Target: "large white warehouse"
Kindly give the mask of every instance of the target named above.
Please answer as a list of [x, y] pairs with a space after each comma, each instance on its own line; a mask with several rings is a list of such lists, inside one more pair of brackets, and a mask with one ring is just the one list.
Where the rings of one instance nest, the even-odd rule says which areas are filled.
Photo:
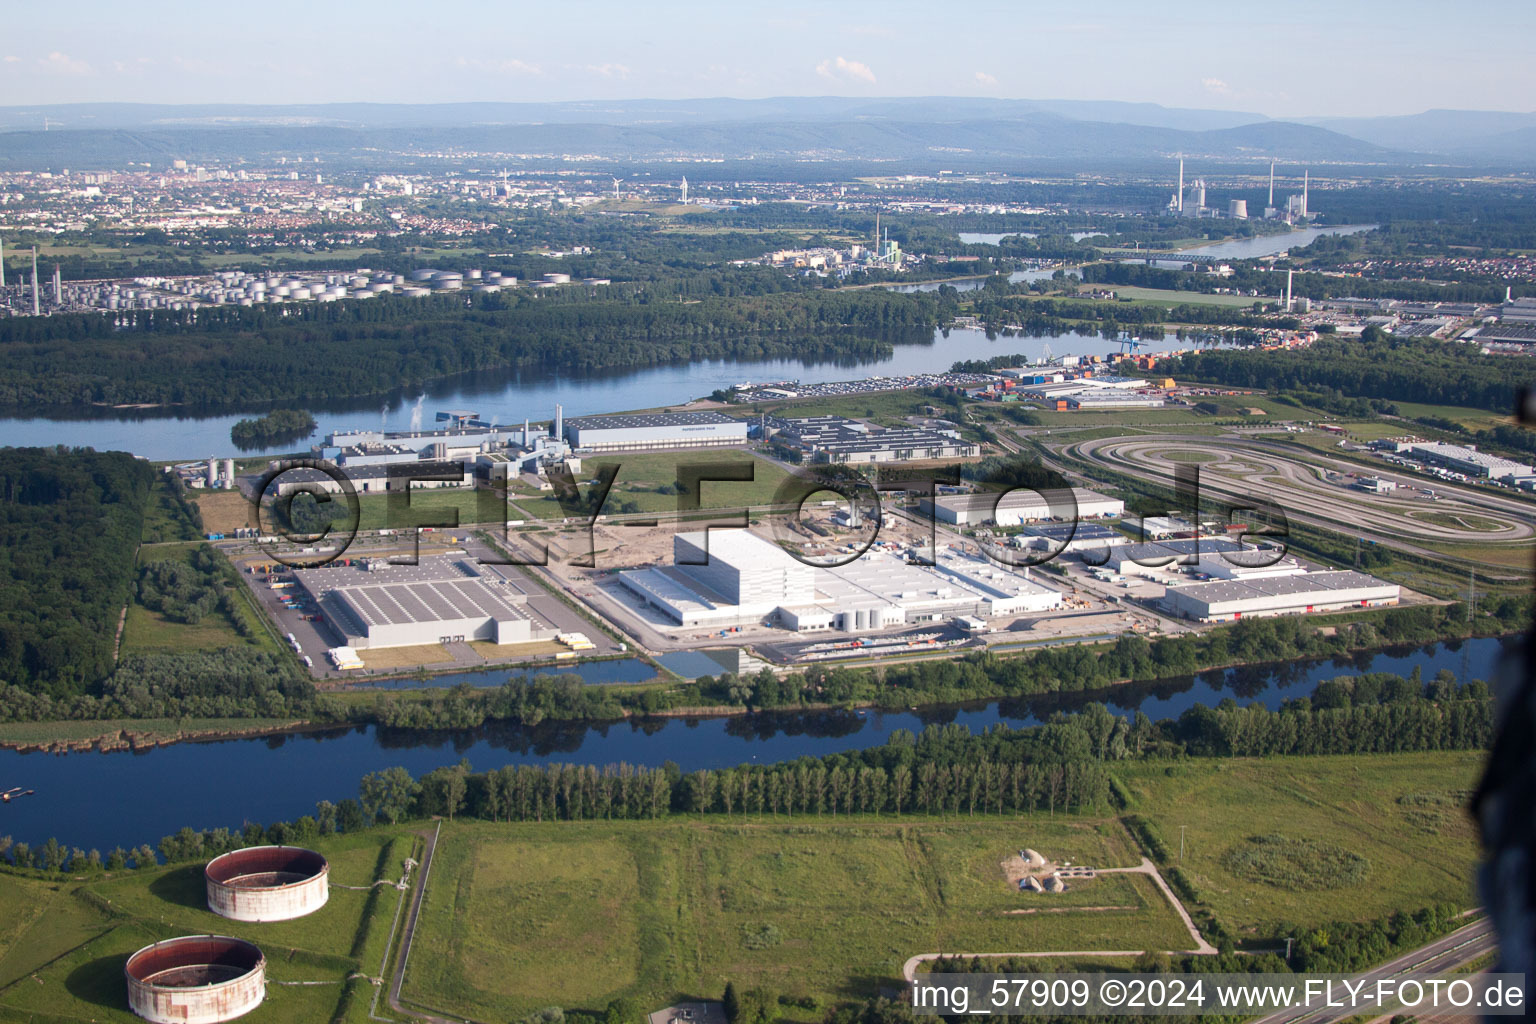
[[633, 570], [619, 574], [625, 589], [678, 625], [687, 628], [732, 626], [769, 620], [795, 631], [830, 629], [860, 632], [960, 616], [996, 617], [1058, 608], [1062, 595], [1027, 575], [952, 549], [941, 550], [935, 566], [914, 565], [890, 550], [873, 550], [848, 565], [827, 568], [804, 565], [776, 544], [744, 530], [711, 530], [708, 535], [708, 564], [704, 563], [705, 533], [679, 534], [674, 540], [675, 565], [668, 568]]
[[748, 423], [715, 412], [677, 413], [581, 417], [564, 420], [564, 437], [573, 448], [590, 451], [625, 450], [680, 449], [741, 445], [747, 442]]
[[[974, 525], [995, 520], [998, 526], [1014, 526], [1055, 517], [1063, 511], [1059, 508], [1053, 510], [1042, 496], [1031, 490], [1019, 489], [1014, 491], [950, 495], [922, 499], [920, 506], [924, 514], [936, 517], [939, 521], [961, 526]], [[1079, 519], [1122, 516], [1126, 508], [1123, 501], [1084, 488], [1071, 488]]]
[[1218, 622], [1249, 618], [1397, 604], [1400, 597], [1400, 587], [1354, 571], [1342, 570], [1208, 582], [1168, 588], [1163, 603], [1171, 614], [1203, 622]]
[[295, 571], [295, 577], [325, 612], [328, 623], [344, 636], [344, 645], [353, 648], [397, 647], [475, 640], [506, 644], [553, 639], [558, 631], [528, 605], [528, 595], [514, 580], [499, 573], [494, 565], [481, 565], [447, 556], [423, 556], [415, 566], [372, 560], [363, 565], [325, 567]]

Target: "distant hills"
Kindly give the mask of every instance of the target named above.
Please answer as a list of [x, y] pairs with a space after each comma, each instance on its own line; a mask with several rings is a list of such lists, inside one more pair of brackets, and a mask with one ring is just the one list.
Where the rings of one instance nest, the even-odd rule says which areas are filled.
[[1260, 114], [1161, 107], [1155, 104], [1099, 101], [912, 98], [789, 97], [765, 99], [642, 100], [541, 103], [234, 105], [81, 104], [0, 108], [0, 168], [120, 166], [132, 161], [161, 165], [171, 158], [202, 160], [299, 156], [377, 162], [381, 153], [462, 151], [553, 158], [574, 155], [616, 162], [691, 160], [854, 163], [871, 161], [903, 166], [969, 168], [1002, 164], [1150, 166], [1179, 155], [1212, 163], [1305, 162], [1401, 167], [1424, 163], [1518, 164], [1536, 157], [1536, 114], [1437, 110], [1407, 117], [1312, 119], [1304, 123], [1271, 120]]

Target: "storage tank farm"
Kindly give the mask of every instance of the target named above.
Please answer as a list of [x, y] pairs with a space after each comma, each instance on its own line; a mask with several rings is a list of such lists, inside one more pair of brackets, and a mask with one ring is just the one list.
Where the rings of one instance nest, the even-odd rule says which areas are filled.
[[[259, 947], [243, 939], [212, 935], [172, 938], [140, 949], [124, 965], [130, 1009], [145, 1020], [181, 1024], [214, 1024], [243, 1016], [261, 1003], [265, 995], [265, 958]], [[208, 909], [230, 920], [258, 923], [288, 920], [310, 914], [324, 906], [328, 898], [328, 861], [318, 852], [296, 847], [266, 846], [236, 850], [210, 860], [204, 869]]]
[[205, 935], [172, 938], [141, 948], [128, 959], [124, 967], [130, 1007], [140, 1017], [158, 1024], [215, 1024], [237, 1018], [258, 1007], [265, 995], [265, 957], [257, 946], [244, 940], [225, 936]]
[[324, 906], [328, 898], [328, 863], [320, 853], [298, 847], [262, 846], [232, 851], [210, 861], [204, 869], [208, 908], [215, 913], [232, 920], [258, 922], [289, 920], [309, 914]]

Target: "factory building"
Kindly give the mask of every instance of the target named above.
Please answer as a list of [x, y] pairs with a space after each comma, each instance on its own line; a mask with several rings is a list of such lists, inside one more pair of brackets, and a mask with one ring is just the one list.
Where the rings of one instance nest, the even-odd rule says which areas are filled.
[[965, 441], [956, 430], [941, 430], [914, 428], [882, 428], [844, 417], [829, 415], [799, 418], [777, 418], [768, 422], [768, 429], [777, 442], [800, 449], [814, 462], [841, 464], [875, 464], [905, 461], [976, 457], [981, 453], [979, 444]]
[[350, 566], [331, 565], [294, 572], [296, 580], [325, 612], [328, 623], [344, 636], [344, 646], [356, 649], [424, 645], [475, 640], [506, 644], [555, 639], [558, 631], [529, 606], [527, 593], [514, 579], [502, 574], [495, 565], [482, 565], [449, 556], [423, 556], [417, 565], [396, 564], [377, 559]]
[[[920, 508], [923, 514], [956, 526], [968, 526], [994, 521], [999, 526], [1016, 526], [1028, 522], [1050, 519], [1071, 511], [1070, 507], [1053, 509], [1041, 495], [1029, 490], [1020, 489], [1006, 492], [983, 492], [971, 494], [949, 495], [921, 499]], [[1124, 502], [1084, 488], [1071, 488], [1078, 519], [1085, 519], [1121, 516], [1125, 511]]]
[[674, 540], [675, 564], [671, 567], [621, 572], [622, 586], [677, 626], [715, 628], [770, 621], [792, 631], [838, 630], [860, 633], [961, 616], [988, 618], [1058, 608], [1062, 602], [1061, 594], [1032, 580], [1027, 573], [996, 566], [985, 559], [945, 548], [932, 566], [912, 564], [893, 550], [874, 549], [850, 564], [834, 567], [813, 567], [800, 562], [777, 545], [744, 530], [710, 530], [707, 565], [700, 565], [705, 547], [704, 533], [680, 534]]
[[1125, 541], [1124, 535], [1109, 527], [1099, 523], [1080, 522], [1076, 523], [1038, 523], [1023, 527], [1021, 532], [1009, 538], [1009, 543], [1018, 548], [1037, 550], [1055, 550], [1062, 554], [1072, 553], [1087, 550], [1102, 550]]
[[1201, 622], [1221, 622], [1249, 618], [1395, 605], [1400, 597], [1400, 587], [1354, 571], [1343, 570], [1310, 572], [1290, 575], [1200, 583], [1168, 588], [1162, 603], [1170, 614]]
[[748, 423], [714, 412], [675, 413], [578, 417], [564, 421], [564, 437], [574, 449], [586, 451], [652, 450], [688, 449], [744, 445], [747, 441]]
[[[346, 466], [343, 472], [359, 494], [382, 493], [390, 491], [419, 490], [470, 486], [473, 482], [472, 467], [461, 465], [462, 475], [441, 479], [414, 479], [400, 475], [402, 470], [391, 465]], [[313, 492], [317, 490], [332, 494], [342, 493], [342, 487], [332, 476], [320, 470], [308, 468], [294, 468], [284, 471], [276, 480], [274, 491], [279, 497], [298, 492]]]
[[1475, 447], [1438, 443], [1419, 442], [1407, 445], [1407, 454], [1434, 465], [1440, 465], [1472, 477], [1483, 479], [1501, 479], [1512, 476], [1523, 477], [1533, 475], [1533, 466], [1476, 451]]
[[1100, 411], [1114, 409], [1139, 409], [1162, 408], [1167, 403], [1163, 394], [1127, 392], [1105, 392], [1085, 393], [1069, 396], [1061, 400], [1068, 411]]
[[1205, 538], [1163, 539], [1155, 542], [1141, 543], [1121, 543], [1109, 549], [1102, 567], [1114, 573], [1151, 577], [1157, 577], [1181, 567], [1196, 566], [1202, 558], [1219, 560], [1225, 553], [1241, 550], [1244, 546], [1236, 540], [1223, 537]]

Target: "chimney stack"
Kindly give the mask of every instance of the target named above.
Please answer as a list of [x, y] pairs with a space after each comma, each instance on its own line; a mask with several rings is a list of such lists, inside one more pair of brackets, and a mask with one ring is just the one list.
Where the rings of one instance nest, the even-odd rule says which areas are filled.
[[37, 261], [37, 249], [34, 244], [32, 251], [31, 285], [32, 291], [33, 315], [41, 315]]
[[563, 407], [558, 403], [555, 408], [554, 435], [557, 441], [563, 438]]

